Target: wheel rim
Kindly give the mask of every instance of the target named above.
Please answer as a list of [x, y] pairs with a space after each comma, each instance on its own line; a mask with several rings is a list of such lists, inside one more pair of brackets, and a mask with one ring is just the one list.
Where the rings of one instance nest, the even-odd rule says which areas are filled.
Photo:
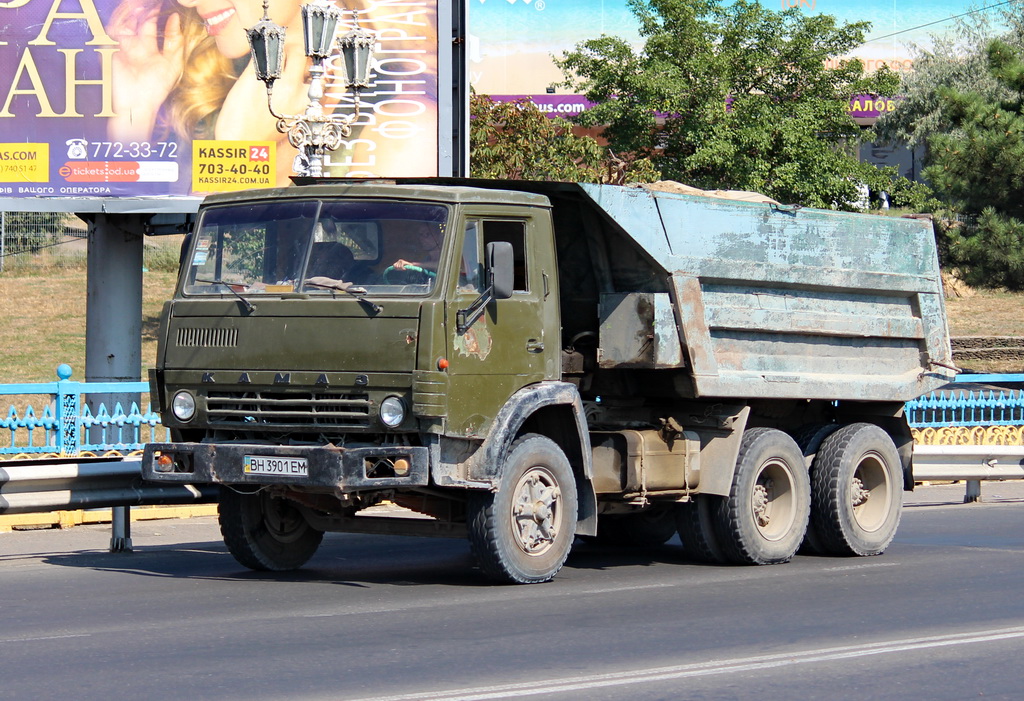
[[511, 511], [511, 521], [516, 544], [526, 555], [537, 556], [542, 555], [552, 548], [556, 542], [559, 534], [560, 503], [561, 491], [553, 474], [544, 466], [536, 466], [527, 470], [519, 479], [514, 489]]
[[773, 459], [764, 463], [758, 473], [751, 495], [751, 511], [755, 527], [763, 538], [770, 541], [779, 541], [791, 532], [796, 517], [795, 508], [794, 478], [788, 463], [779, 459]]
[[876, 531], [884, 525], [890, 513], [889, 502], [893, 491], [884, 459], [878, 453], [870, 452], [861, 458], [854, 472], [850, 487], [850, 498], [853, 515], [858, 525], [866, 532]]
[[277, 541], [282, 543], [293, 542], [299, 538], [307, 528], [306, 522], [299, 512], [288, 504], [282, 499], [263, 497], [263, 524], [268, 534]]

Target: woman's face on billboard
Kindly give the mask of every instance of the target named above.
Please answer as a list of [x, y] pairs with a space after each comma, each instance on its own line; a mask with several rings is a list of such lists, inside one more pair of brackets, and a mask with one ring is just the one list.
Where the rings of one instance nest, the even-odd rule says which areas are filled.
[[[250, 28], [262, 18], [262, 0], [177, 0], [181, 6], [195, 9], [222, 54], [231, 59], [239, 58], [248, 54], [250, 50], [244, 29]], [[269, 16], [275, 22], [288, 28], [293, 32], [301, 32], [301, 25], [298, 21], [300, 13], [300, 4], [298, 0], [269, 0]]]

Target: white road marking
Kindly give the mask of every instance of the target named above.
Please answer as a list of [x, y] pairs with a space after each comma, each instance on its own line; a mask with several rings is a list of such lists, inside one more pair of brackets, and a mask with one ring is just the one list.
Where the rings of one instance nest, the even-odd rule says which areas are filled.
[[91, 637], [91, 634], [85, 633], [80, 634], [67, 634], [43, 636], [28, 636], [20, 637], [0, 638], [0, 644], [15, 643], [20, 643], [53, 640], [76, 638]]
[[352, 701], [482, 701], [559, 693], [577, 692], [592, 689], [674, 680], [692, 677], [710, 676], [900, 652], [944, 647], [970, 645], [1003, 640], [1024, 638], [1024, 625], [1010, 628], [923, 637], [812, 650], [797, 651], [750, 657], [590, 675], [432, 692], [421, 692], [380, 697], [369, 697]]
[[902, 563], [896, 562], [878, 562], [874, 563], [870, 563], [832, 567], [827, 568], [823, 571], [830, 572], [858, 570], [882, 567], [887, 567], [898, 566]]

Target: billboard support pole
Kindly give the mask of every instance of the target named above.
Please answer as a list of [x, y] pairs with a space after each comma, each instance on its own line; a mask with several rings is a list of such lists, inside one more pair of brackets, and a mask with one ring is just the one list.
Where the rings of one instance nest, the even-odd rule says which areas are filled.
[[[141, 368], [143, 231], [148, 215], [99, 213], [91, 215], [79, 215], [88, 222], [86, 339], [85, 378], [87, 382], [113, 382], [140, 381]], [[119, 402], [126, 413], [134, 402], [138, 402], [139, 394], [115, 394], [90, 396], [90, 408], [95, 416], [101, 402], [111, 414]], [[83, 436], [83, 443], [95, 443], [94, 436]]]
[[[143, 237], [148, 215], [99, 213], [94, 215], [78, 215], [88, 222], [86, 337], [85, 375], [88, 382], [105, 382], [139, 381], [141, 373], [142, 291]], [[112, 509], [113, 528], [110, 546], [111, 552], [131, 551], [130, 524], [130, 506], [119, 506]], [[119, 403], [126, 414], [134, 403], [138, 404], [140, 396], [135, 394], [90, 395], [89, 403], [93, 416], [99, 415], [101, 403], [112, 416]], [[88, 435], [99, 430], [94, 428], [83, 436], [83, 443], [99, 443], [103, 437]]]
[[[438, 175], [442, 177], [469, 177], [469, 82], [467, 56], [469, 38], [468, 31], [468, 9], [466, 0], [438, 0], [437, 6], [438, 26], [438, 76]], [[450, 42], [446, 40], [444, 18], [450, 18]], [[450, 85], [450, 92], [445, 88]]]

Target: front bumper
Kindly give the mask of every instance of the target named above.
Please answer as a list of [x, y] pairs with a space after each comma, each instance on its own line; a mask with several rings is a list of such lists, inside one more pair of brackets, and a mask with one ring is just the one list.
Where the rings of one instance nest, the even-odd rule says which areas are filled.
[[[350, 492], [427, 485], [429, 478], [429, 463], [428, 448], [405, 446], [369, 446], [350, 448], [227, 443], [151, 443], [146, 445], [142, 461], [142, 474], [144, 479], [158, 482], [285, 485], [325, 488]], [[306, 458], [307, 475], [270, 475], [245, 473], [245, 455], [267, 456], [285, 458]], [[157, 457], [171, 457], [170, 471], [158, 470]]]

